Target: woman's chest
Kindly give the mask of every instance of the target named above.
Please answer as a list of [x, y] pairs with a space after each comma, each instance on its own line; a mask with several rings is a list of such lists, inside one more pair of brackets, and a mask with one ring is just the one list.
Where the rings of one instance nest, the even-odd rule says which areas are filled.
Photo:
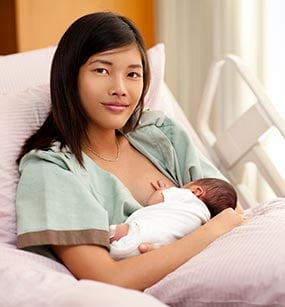
[[154, 188], [152, 187], [151, 182], [156, 182], [157, 180], [161, 180], [168, 186], [175, 186], [175, 183], [172, 181], [165, 175], [146, 157], [131, 146], [126, 150], [124, 151], [119, 160], [118, 163], [114, 163], [110, 165], [105, 165], [104, 169], [114, 174], [124, 185], [128, 189], [132, 195], [141, 205], [145, 205], [150, 195], [154, 192]]
[[147, 201], [152, 193], [155, 191], [151, 183], [160, 180], [164, 182], [168, 187], [176, 185], [165, 175], [151, 162], [145, 158], [137, 158], [132, 161], [127, 165], [125, 167], [125, 171], [118, 175], [119, 178], [128, 189], [136, 200], [142, 205], [146, 205]]

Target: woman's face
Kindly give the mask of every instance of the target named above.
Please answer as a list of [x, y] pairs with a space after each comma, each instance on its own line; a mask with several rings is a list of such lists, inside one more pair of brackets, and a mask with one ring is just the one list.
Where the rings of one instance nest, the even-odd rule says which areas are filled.
[[78, 79], [78, 87], [82, 105], [89, 119], [89, 129], [115, 129], [122, 128], [129, 119], [138, 103], [142, 93], [143, 87], [143, 69], [141, 56], [137, 46], [135, 44], [95, 54], [89, 58], [85, 64], [80, 67]]

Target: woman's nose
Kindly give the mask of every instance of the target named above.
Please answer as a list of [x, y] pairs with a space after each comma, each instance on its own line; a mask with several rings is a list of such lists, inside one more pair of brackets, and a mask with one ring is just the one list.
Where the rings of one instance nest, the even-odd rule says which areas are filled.
[[126, 86], [124, 81], [122, 77], [115, 77], [117, 78], [113, 78], [112, 83], [111, 82], [109, 93], [110, 91], [110, 95], [125, 96], [127, 91], [126, 90]]

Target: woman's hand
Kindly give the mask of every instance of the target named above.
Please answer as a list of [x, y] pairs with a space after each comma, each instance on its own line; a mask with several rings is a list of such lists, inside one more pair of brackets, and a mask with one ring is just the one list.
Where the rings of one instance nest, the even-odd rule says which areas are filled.
[[159, 246], [148, 243], [141, 243], [138, 248], [141, 254], [154, 250], [158, 248], [159, 248]]
[[212, 224], [213, 228], [217, 235], [221, 235], [230, 231], [234, 228], [244, 223], [247, 219], [246, 217], [239, 213], [235, 210], [231, 208], [227, 208], [211, 219], [207, 224]]

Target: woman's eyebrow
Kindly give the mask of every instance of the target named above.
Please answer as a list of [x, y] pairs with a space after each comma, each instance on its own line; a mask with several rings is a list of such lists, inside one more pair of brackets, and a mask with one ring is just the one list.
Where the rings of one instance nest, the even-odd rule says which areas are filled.
[[132, 64], [127, 67], [137, 69], [142, 69], [143, 68], [141, 64]]
[[96, 59], [97, 60], [93, 60], [88, 64], [91, 65], [95, 63], [99, 63], [111, 66], [112, 64], [113, 66], [112, 62], [106, 60]]
[[[113, 63], [109, 61], [101, 59], [95, 59], [97, 60], [93, 60], [88, 64], [91, 65], [95, 63], [99, 63], [111, 66], [113, 65]], [[141, 69], [143, 68], [141, 64], [131, 64], [127, 67], [134, 69]]]

